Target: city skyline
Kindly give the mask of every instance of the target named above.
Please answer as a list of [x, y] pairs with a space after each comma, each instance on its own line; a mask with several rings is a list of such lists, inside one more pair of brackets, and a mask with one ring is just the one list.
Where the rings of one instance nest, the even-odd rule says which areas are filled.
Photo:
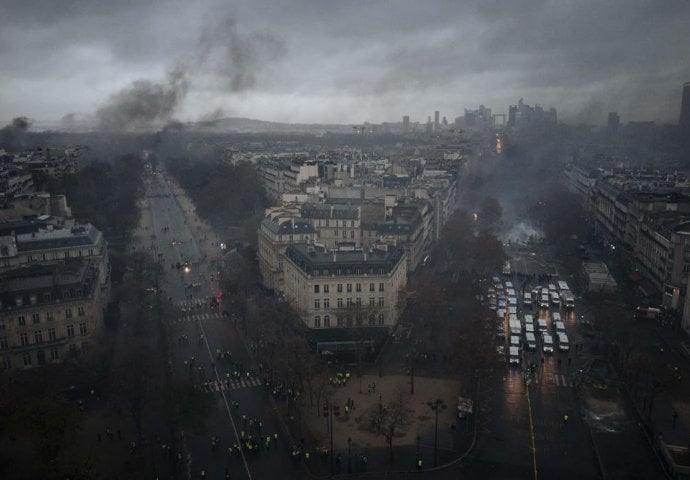
[[421, 7], [416, 3], [383, 2], [325, 5], [307, 0], [274, 5], [267, 1], [229, 5], [213, 0], [192, 4], [171, 0], [145, 6], [133, 6], [128, 2], [110, 2], [104, 6], [78, 1], [65, 5], [6, 2], [0, 9], [0, 59], [2, 63], [0, 105], [4, 120], [23, 115], [38, 121], [89, 119], [108, 129], [133, 129], [178, 120], [182, 122], [237, 117], [292, 123], [350, 123], [399, 121], [404, 114], [421, 123], [437, 109], [450, 120], [467, 109], [484, 104], [502, 114], [521, 97], [529, 104], [556, 108], [564, 122], [605, 125], [609, 111], [618, 112], [622, 121], [647, 120], [677, 124], [684, 81], [690, 80], [690, 66], [681, 49], [675, 47], [690, 42], [688, 2], [614, 2], [576, 6], [527, 1], [498, 6], [475, 3], [432, 2]]

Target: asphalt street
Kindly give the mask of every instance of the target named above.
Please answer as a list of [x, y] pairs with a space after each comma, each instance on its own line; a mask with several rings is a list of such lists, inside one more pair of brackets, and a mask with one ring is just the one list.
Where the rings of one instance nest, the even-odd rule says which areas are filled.
[[[147, 190], [147, 200], [153, 224], [149, 227], [152, 251], [159, 260], [165, 271], [160, 283], [165, 300], [172, 304], [174, 315], [163, 320], [168, 329], [170, 362], [174, 375], [189, 379], [206, 394], [215, 398], [214, 408], [207, 421], [207, 432], [198, 436], [187, 431], [185, 446], [188, 452], [186, 467], [190, 478], [201, 478], [201, 472], [205, 473], [205, 478], [225, 478], [226, 470], [232, 479], [300, 478], [299, 466], [293, 463], [289, 453], [292, 447], [280, 422], [273, 409], [273, 404], [240, 335], [235, 326], [228, 308], [221, 303], [217, 308], [211, 305], [210, 298], [219, 290], [217, 274], [206, 259], [209, 239], [195, 237], [197, 220], [192, 212], [183, 212], [165, 175], [151, 175]], [[236, 448], [229, 454], [228, 447], [241, 444], [251, 434], [262, 439], [260, 449]], [[272, 436], [270, 447], [265, 446], [265, 436]]]

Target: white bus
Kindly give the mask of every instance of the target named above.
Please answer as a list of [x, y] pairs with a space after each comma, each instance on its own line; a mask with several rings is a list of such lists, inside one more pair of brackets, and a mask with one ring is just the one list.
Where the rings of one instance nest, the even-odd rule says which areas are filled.
[[559, 292], [563, 293], [565, 291], [570, 291], [568, 284], [564, 281], [558, 281], [557, 283], [559, 291]]

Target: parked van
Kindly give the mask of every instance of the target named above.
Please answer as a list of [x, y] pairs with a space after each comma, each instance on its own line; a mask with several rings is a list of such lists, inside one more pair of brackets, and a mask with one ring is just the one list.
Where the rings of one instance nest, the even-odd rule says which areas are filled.
[[563, 296], [563, 300], [564, 306], [566, 309], [574, 309], [575, 307], [575, 300], [573, 295], [571, 292], [567, 292], [562, 295]]
[[520, 345], [520, 336], [515, 334], [511, 332], [510, 341], [510, 346], [518, 347], [519, 349]]
[[544, 295], [543, 293], [540, 298], [540, 300], [539, 304], [540, 308], [548, 308], [549, 306], [549, 298], [548, 294]]
[[564, 352], [568, 352], [569, 350], [569, 343], [567, 335], [564, 333], [559, 333], [557, 337], [558, 337], [558, 347], [559, 351]]
[[517, 347], [511, 346], [509, 349], [509, 364], [519, 366], [520, 364], [520, 357], [519, 348]]
[[527, 332], [525, 336], [525, 341], [526, 349], [530, 351], [532, 351], [536, 350], [536, 341], [534, 333], [528, 332]]
[[560, 297], [557, 292], [551, 292], [550, 294], [550, 298], [551, 302], [554, 306], [560, 306]]
[[547, 324], [545, 320], [543, 319], [538, 319], [537, 323], [538, 325], [538, 329], [540, 333], [546, 333], [547, 331]]
[[555, 322], [553, 323], [562, 321], [561, 316], [559, 312], [554, 312], [552, 315], [552, 321]]
[[545, 333], [544, 333], [542, 337], [543, 351], [545, 353], [553, 353], [553, 338], [549, 335]]
[[533, 335], [535, 331], [533, 323], [526, 323], [525, 326], [525, 331], [528, 333], [532, 333]]
[[565, 334], [566, 332], [564, 323], [560, 321], [553, 323], [554, 327], [554, 330], [556, 334], [562, 333]]
[[527, 314], [525, 315], [524, 316], [524, 321], [526, 325], [534, 325], [533, 315]]
[[530, 293], [529, 292], [525, 292], [523, 296], [523, 305], [526, 307], [531, 307], [532, 303], [532, 297]]

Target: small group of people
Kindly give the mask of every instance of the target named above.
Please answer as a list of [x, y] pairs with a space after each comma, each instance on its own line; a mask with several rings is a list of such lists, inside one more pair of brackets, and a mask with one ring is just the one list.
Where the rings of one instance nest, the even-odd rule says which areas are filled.
[[348, 372], [338, 372], [335, 377], [330, 377], [329, 380], [332, 385], [337, 386], [345, 386], [352, 375]]

